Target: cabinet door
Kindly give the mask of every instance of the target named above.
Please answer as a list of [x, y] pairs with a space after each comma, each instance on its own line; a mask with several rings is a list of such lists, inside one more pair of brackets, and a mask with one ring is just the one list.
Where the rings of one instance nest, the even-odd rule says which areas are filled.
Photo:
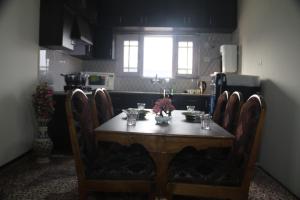
[[211, 0], [209, 5], [210, 19], [210, 27], [214, 30], [218, 32], [231, 32], [235, 30], [237, 25], [237, 1], [235, 0], [225, 0], [221, 1], [217, 0]]
[[50, 48], [60, 50], [73, 50], [74, 46], [71, 37], [71, 30], [74, 18], [70, 11], [64, 7], [63, 1], [53, 0], [41, 0], [40, 5], [40, 20], [39, 41], [39, 45]]
[[115, 41], [113, 32], [111, 28], [106, 28], [106, 29], [98, 27], [95, 34], [95, 43], [93, 47], [94, 57], [100, 59], [114, 59], [115, 57], [114, 49], [115, 47]]

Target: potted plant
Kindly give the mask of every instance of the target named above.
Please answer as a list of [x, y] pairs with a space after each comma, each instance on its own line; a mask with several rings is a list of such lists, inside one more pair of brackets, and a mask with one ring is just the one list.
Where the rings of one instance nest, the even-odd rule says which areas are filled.
[[157, 114], [156, 115], [155, 119], [157, 123], [157, 124], [161, 124], [168, 123], [168, 122], [171, 118], [171, 113], [174, 109], [175, 111], [175, 107], [173, 106], [170, 98], [161, 98], [163, 99], [159, 99], [155, 102], [155, 106], [153, 108], [153, 112]]
[[37, 136], [36, 136], [33, 144], [33, 148], [35, 153], [37, 157], [37, 162], [40, 163], [46, 163], [50, 161], [49, 158], [50, 155], [53, 147], [53, 143], [51, 139], [49, 138], [48, 133], [47, 134], [48, 129], [47, 125], [51, 118], [54, 112], [53, 90], [48, 85], [45, 81], [44, 83], [40, 83], [36, 88], [36, 90], [32, 97], [33, 106], [34, 108], [39, 130]]

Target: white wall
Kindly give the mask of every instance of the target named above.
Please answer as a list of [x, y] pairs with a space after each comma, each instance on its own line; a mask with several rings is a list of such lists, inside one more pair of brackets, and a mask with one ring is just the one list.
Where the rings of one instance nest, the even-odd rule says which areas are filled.
[[8, 0], [0, 8], [0, 84], [0, 166], [22, 154], [31, 148], [33, 137], [35, 131], [34, 124], [34, 120], [32, 116], [31, 97], [37, 79], [38, 69], [38, 38], [39, 16], [39, 0]]
[[300, 198], [300, 120], [299, 116], [300, 112], [300, 29], [300, 0], [240, 0], [239, 11], [239, 28], [237, 34], [239, 42], [241, 46], [241, 70], [242, 74], [251, 74], [260, 75], [264, 80], [263, 86], [264, 90], [264, 94], [267, 104], [267, 112], [259, 162], [267, 171], [280, 181]]

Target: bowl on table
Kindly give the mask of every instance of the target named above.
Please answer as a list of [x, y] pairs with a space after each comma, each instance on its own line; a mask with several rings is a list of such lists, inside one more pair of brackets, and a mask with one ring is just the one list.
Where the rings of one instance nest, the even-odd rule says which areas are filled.
[[204, 113], [201, 111], [186, 111], [181, 113], [184, 115], [185, 115], [186, 121], [192, 122], [200, 120], [200, 115]]
[[134, 108], [129, 108], [127, 109], [123, 109], [122, 111], [126, 113], [126, 114], [134, 110], [134, 111], [138, 112], [138, 120], [144, 120], [146, 115], [146, 114], [150, 112], [149, 110], [142, 109], [142, 110]]

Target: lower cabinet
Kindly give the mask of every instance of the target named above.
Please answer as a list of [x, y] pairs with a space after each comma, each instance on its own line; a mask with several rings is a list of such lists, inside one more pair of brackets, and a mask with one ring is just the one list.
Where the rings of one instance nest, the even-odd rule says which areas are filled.
[[[48, 133], [54, 144], [53, 150], [52, 154], [72, 154], [72, 150], [70, 140], [65, 106], [66, 94], [54, 94], [55, 107], [55, 111], [52, 119], [48, 125]], [[112, 101], [114, 109], [115, 115], [116, 115], [122, 112], [122, 109], [131, 108], [137, 108], [137, 103], [141, 102], [146, 103], [146, 108], [151, 109], [154, 105], [157, 99], [164, 97], [157, 93], [119, 92], [111, 92], [110, 94]], [[209, 108], [210, 96], [180, 94], [176, 94], [171, 97], [173, 105], [177, 108], [175, 109], [186, 110], [186, 105], [192, 105], [196, 106], [196, 109], [208, 112]], [[88, 94], [88, 98], [92, 95]]]
[[[154, 104], [155, 104], [156, 100], [163, 97], [161, 94], [151, 93], [135, 93], [115, 92], [111, 92], [110, 94], [112, 101], [114, 109], [115, 114], [118, 114], [122, 112], [122, 109], [130, 108], [135, 108], [137, 107], [137, 103], [146, 103], [146, 108], [150, 109], [153, 108]], [[182, 110], [186, 110], [186, 106], [189, 105], [194, 105], [196, 110], [199, 110], [207, 112], [209, 111], [209, 108], [210, 96], [206, 95], [196, 95], [180, 94], [176, 94], [172, 96], [171, 95], [172, 102], [176, 109]]]
[[72, 150], [70, 141], [68, 125], [67, 120], [67, 118], [65, 106], [66, 95], [56, 95], [54, 94], [53, 98], [55, 102], [55, 111], [51, 121], [49, 122], [48, 127], [48, 133], [53, 142], [53, 149], [52, 154], [72, 154]]

